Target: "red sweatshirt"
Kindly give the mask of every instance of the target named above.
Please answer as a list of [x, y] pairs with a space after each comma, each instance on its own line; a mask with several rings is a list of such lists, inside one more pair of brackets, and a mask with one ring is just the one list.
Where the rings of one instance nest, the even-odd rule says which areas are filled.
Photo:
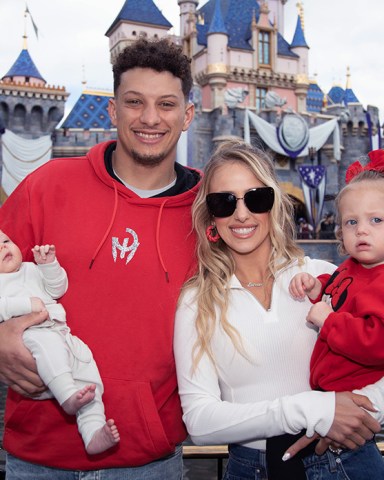
[[86, 157], [58, 159], [52, 160], [26, 178], [0, 209], [0, 226], [23, 251], [24, 260], [31, 260], [31, 248], [36, 244], [55, 244], [61, 264], [68, 274], [69, 288], [61, 301], [67, 313], [67, 320], [73, 334], [79, 336], [92, 350], [104, 383], [104, 400], [107, 418], [114, 418], [122, 438], [119, 445], [99, 455], [88, 456], [78, 432], [75, 417], [66, 415], [55, 400], [36, 401], [25, 398], [10, 390], [6, 403], [4, 448], [11, 454], [27, 461], [53, 467], [84, 470], [141, 465], [170, 454], [186, 436], [178, 394], [172, 345], [175, 308], [180, 289], [191, 269], [195, 239], [191, 232], [191, 206], [198, 187], [177, 196], [143, 199], [109, 176], [104, 165], [104, 152], [109, 142], [93, 147]]
[[311, 386], [314, 390], [319, 388], [328, 391], [340, 391], [358, 389], [375, 382], [384, 376], [384, 295], [384, 264], [368, 269], [362, 266], [356, 261], [350, 258], [341, 264], [331, 277], [327, 275], [321, 275], [319, 279], [325, 287], [322, 294], [329, 295], [334, 312], [329, 315], [320, 331], [311, 359]]

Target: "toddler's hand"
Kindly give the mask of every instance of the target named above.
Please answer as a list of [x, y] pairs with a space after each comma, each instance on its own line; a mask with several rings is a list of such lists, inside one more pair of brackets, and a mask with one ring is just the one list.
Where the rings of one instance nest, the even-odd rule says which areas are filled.
[[308, 313], [306, 320], [310, 323], [320, 328], [322, 327], [329, 314], [333, 312], [332, 307], [325, 302], [321, 301], [312, 306]]
[[317, 285], [318, 280], [310, 274], [303, 272], [304, 273], [299, 273], [294, 276], [291, 281], [289, 287], [289, 291], [291, 295], [294, 299], [300, 300], [304, 300], [307, 295], [313, 297], [310, 294]]

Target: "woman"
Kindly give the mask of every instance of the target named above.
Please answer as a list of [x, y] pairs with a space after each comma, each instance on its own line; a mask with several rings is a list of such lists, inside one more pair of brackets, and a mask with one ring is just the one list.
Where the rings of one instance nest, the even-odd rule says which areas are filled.
[[266, 155], [242, 142], [227, 142], [219, 148], [207, 166], [201, 187], [193, 207], [193, 220], [198, 239], [197, 254], [198, 272], [184, 287], [176, 317], [174, 346], [179, 386], [185, 423], [193, 441], [198, 444], [229, 444], [230, 457], [224, 479], [267, 479], [266, 438], [287, 433], [296, 434], [305, 428], [309, 437], [316, 433], [327, 436], [350, 448], [362, 443], [380, 429], [379, 424], [354, 404], [349, 394], [309, 391], [309, 361], [317, 333], [308, 327], [304, 320], [309, 308], [309, 301], [295, 302], [288, 292], [289, 281], [296, 272], [307, 271], [315, 275], [334, 271], [335, 267], [327, 262], [307, 259], [295, 244], [292, 205], [279, 188], [272, 164]]

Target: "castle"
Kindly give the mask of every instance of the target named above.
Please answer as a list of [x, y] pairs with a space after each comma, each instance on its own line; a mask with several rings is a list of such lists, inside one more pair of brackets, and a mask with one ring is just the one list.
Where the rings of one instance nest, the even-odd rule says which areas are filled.
[[[188, 133], [183, 135], [179, 143], [178, 161], [199, 168], [203, 167], [216, 145], [227, 138], [241, 137], [269, 151], [274, 160], [281, 186], [295, 201], [297, 217], [304, 216], [316, 225], [323, 211], [332, 209], [333, 198], [343, 184], [346, 167], [361, 155], [381, 146], [381, 140], [378, 110], [375, 106], [363, 107], [351, 87], [349, 71], [345, 88], [335, 86], [328, 92], [322, 91], [316, 80], [309, 78], [308, 67], [309, 48], [305, 36], [303, 8], [299, 1], [296, 28], [292, 39], [283, 38], [284, 8], [288, 0], [209, 0], [200, 9], [198, 0], [172, 0], [180, 8], [180, 35], [170, 35], [172, 26], [152, 0], [127, 0], [105, 34], [109, 39], [111, 63], [123, 48], [141, 36], [152, 38], [168, 37], [180, 45], [192, 61], [194, 84], [191, 99], [196, 105], [196, 117]], [[68, 92], [62, 87], [49, 86], [36, 68], [25, 44], [13, 67], [0, 78], [0, 132], [4, 132], [2, 139], [2, 199], [6, 198], [25, 174], [51, 157], [82, 155], [95, 143], [115, 138], [116, 134], [107, 114], [107, 105], [112, 93], [84, 90], [67, 117], [62, 121]]]

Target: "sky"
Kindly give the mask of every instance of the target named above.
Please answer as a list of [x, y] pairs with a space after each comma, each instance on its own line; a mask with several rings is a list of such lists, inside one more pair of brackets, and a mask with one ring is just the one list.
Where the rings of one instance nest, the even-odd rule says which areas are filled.
[[[0, 0], [0, 78], [8, 72], [22, 49], [24, 32], [26, 24], [28, 50], [38, 70], [49, 85], [62, 86], [70, 93], [67, 103], [66, 114], [80, 96], [86, 80], [86, 89], [112, 90], [112, 76], [109, 54], [108, 38], [104, 35], [124, 5], [124, 0], [27, 0], [28, 8], [38, 31], [37, 39], [31, 20], [24, 18], [25, 0]], [[384, 0], [304, 0], [304, 28], [306, 40], [310, 48], [309, 57], [309, 74], [312, 79], [316, 76], [319, 86], [327, 93], [335, 83], [345, 88], [347, 67], [351, 73], [351, 86], [363, 106], [374, 105], [380, 109], [380, 119], [384, 120], [384, 30], [383, 26], [384, 10]], [[285, 7], [284, 36], [288, 42], [292, 41], [297, 19], [297, 0], [288, 0]], [[153, 0], [174, 27], [174, 34], [179, 32], [179, 8], [176, 0]], [[201, 0], [199, 8], [207, 1]]]

